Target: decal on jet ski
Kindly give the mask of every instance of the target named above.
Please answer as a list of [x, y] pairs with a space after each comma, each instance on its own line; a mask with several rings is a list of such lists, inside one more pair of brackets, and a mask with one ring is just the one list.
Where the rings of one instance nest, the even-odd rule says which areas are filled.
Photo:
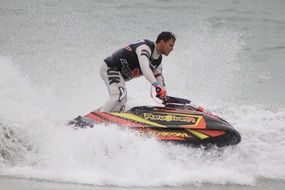
[[157, 131], [153, 131], [148, 134], [163, 136], [164, 137], [178, 137], [184, 139], [189, 138], [189, 135], [187, 133], [181, 132], [173, 132]]
[[194, 130], [189, 129], [185, 129], [187, 130], [193, 134], [194, 135], [201, 139], [205, 139], [209, 137], [209, 136], [206, 135], [202, 133], [198, 132]]
[[144, 118], [148, 120], [157, 121], [168, 121], [168, 122], [172, 121], [183, 122], [187, 122], [193, 125], [197, 125], [196, 124], [199, 120], [202, 117], [200, 116], [188, 116], [190, 115], [183, 116], [175, 114], [170, 115], [170, 114], [165, 115], [159, 114], [148, 113], [144, 113]]

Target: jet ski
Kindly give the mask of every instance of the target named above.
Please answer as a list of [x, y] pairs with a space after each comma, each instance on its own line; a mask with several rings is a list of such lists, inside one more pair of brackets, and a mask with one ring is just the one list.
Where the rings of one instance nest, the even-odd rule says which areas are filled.
[[157, 139], [162, 141], [194, 146], [201, 146], [208, 147], [213, 145], [219, 147], [234, 145], [238, 144], [241, 140], [241, 137], [238, 131], [233, 128], [227, 121], [212, 113], [192, 104], [190, 100], [186, 99], [168, 96], [163, 100], [163, 106], [140, 106], [134, 107], [125, 112], [91, 112], [83, 116], [79, 116], [68, 123], [75, 128], [93, 127], [97, 124], [116, 125], [133, 129], [147, 136], [155, 137]]

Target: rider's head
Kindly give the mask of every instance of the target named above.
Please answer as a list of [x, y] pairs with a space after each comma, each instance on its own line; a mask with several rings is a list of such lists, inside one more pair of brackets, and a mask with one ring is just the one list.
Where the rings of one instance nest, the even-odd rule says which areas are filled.
[[162, 31], [158, 36], [156, 40], [156, 49], [160, 54], [167, 55], [172, 51], [176, 40], [176, 35], [174, 33], [166, 31]]

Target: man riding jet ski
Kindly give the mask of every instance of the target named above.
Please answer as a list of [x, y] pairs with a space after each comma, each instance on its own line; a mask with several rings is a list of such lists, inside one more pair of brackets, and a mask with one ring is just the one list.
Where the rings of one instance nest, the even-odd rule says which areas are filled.
[[[110, 95], [109, 99], [103, 106], [92, 112], [82, 117], [80, 116], [68, 123], [74, 127], [94, 127], [97, 123], [102, 123], [106, 125], [117, 125], [123, 127], [128, 127], [138, 131], [146, 135], [155, 137], [159, 140], [163, 141], [187, 144], [194, 146], [207, 145], [225, 146], [238, 144], [241, 138], [240, 135], [228, 122], [185, 99], [167, 96], [164, 80], [162, 73], [162, 55], [168, 55], [173, 49], [177, 37], [171, 32], [161, 32], [158, 36], [155, 42], [145, 39], [131, 44], [117, 51], [105, 59], [100, 71], [101, 77], [104, 81], [108, 89]], [[143, 75], [155, 89], [156, 97], [162, 100], [164, 106], [156, 107], [141, 106], [133, 108], [123, 113], [127, 98], [126, 94], [125, 82]]]
[[101, 107], [95, 111], [108, 112], [116, 112], [124, 110], [127, 99], [127, 93], [125, 83], [130, 80], [143, 75], [149, 81], [151, 85], [155, 87], [157, 94], [157, 98], [164, 98], [166, 94], [165, 84], [162, 73], [162, 55], [168, 55], [173, 49], [176, 40], [176, 36], [172, 32], [168, 32], [164, 31], [159, 34], [155, 42], [145, 39], [138, 41], [118, 50], [104, 60], [103, 64], [100, 70], [100, 74], [107, 87], [110, 96], [107, 102]]

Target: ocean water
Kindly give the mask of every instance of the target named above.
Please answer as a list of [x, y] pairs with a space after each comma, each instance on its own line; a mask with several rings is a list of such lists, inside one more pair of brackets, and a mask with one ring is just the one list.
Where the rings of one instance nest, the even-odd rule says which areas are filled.
[[[215, 187], [256, 186], [265, 180], [273, 181], [272, 184], [285, 180], [285, 89], [284, 85], [285, 35], [285, 1], [279, 0], [268, 1], [262, 0], [245, 1], [173, 0], [142, 1], [110, 0], [105, 1], [45, 0], [1, 0], [0, 5], [0, 176], [15, 179], [31, 179], [72, 184], [85, 184], [102, 187], [143, 187], [149, 190], [153, 187], [174, 189], [178, 187], [201, 187], [205, 184], [215, 185], [208, 189]], [[66, 126], [66, 122], [80, 114], [82, 115], [100, 106], [107, 100], [107, 90], [99, 76], [99, 70], [103, 59], [117, 49], [126, 44], [142, 38], [156, 39], [157, 34], [164, 30], [174, 31], [177, 35], [174, 51], [162, 61], [169, 95], [187, 98], [217, 113], [232, 124], [242, 134], [242, 142], [236, 146], [206, 150], [162, 143], [155, 140], [142, 137], [131, 131], [123, 130], [116, 126], [108, 127], [99, 125], [92, 129], [74, 130]], [[129, 101], [128, 108], [138, 105], [156, 105], [149, 95], [149, 83], [142, 77], [127, 83]]]

